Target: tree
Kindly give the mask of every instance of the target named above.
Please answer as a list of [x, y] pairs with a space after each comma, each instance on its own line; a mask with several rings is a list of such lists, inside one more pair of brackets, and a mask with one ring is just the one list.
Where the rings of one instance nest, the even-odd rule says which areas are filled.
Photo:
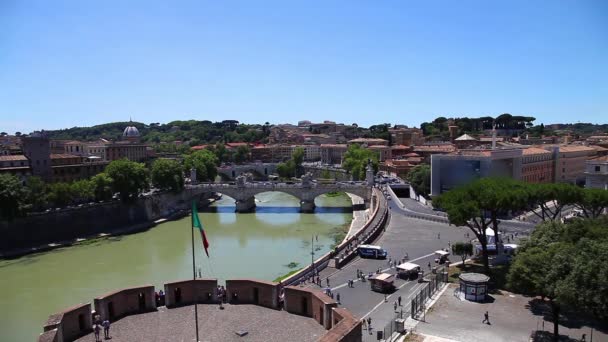
[[28, 196], [27, 188], [23, 187], [18, 177], [8, 174], [0, 174], [0, 216], [8, 220], [11, 220], [24, 214], [28, 206], [26, 200]]
[[30, 204], [33, 211], [39, 211], [48, 206], [48, 200], [47, 185], [40, 177], [32, 176], [26, 180], [26, 185], [28, 195], [26, 201]]
[[162, 189], [168, 189], [174, 192], [178, 192], [182, 190], [184, 186], [184, 180], [183, 169], [179, 162], [169, 159], [157, 159], [152, 166], [151, 174], [152, 184], [156, 187]]
[[343, 168], [350, 172], [354, 180], [358, 180], [365, 179], [367, 165], [369, 160], [371, 160], [374, 171], [374, 175], [378, 169], [378, 158], [377, 153], [367, 149], [363, 148], [357, 144], [354, 144], [349, 146], [347, 151], [344, 156], [344, 159], [342, 165]]
[[329, 170], [325, 169], [321, 171], [321, 177], [319, 178], [326, 179], [330, 179], [332, 178]]
[[423, 165], [419, 165], [410, 170], [406, 178], [417, 194], [427, 198], [430, 193], [431, 173], [430, 165], [425, 164]]
[[599, 319], [606, 319], [608, 306], [608, 289], [604, 281], [608, 275], [608, 232], [605, 228], [608, 223], [606, 216], [599, 219], [591, 219], [579, 220], [566, 224], [550, 221], [545, 222], [536, 227], [529, 240], [521, 246], [510, 268], [507, 278], [509, 287], [513, 290], [531, 296], [540, 296], [548, 301], [552, 310], [554, 326], [554, 341], [558, 340], [558, 332], [559, 316], [562, 307], [567, 306], [584, 310], [591, 313]]
[[[487, 228], [493, 228], [496, 237], [498, 237], [499, 213], [511, 210], [518, 210], [526, 205], [528, 193], [526, 192], [524, 183], [505, 178], [483, 178], [451, 190], [433, 199], [433, 205], [446, 211], [451, 224], [458, 226], [466, 226], [471, 229], [478, 239], [482, 249], [482, 256], [485, 272], [489, 274], [489, 267], [487, 249], [487, 237], [486, 232]], [[501, 244], [497, 243], [497, 252], [500, 253]]]
[[63, 207], [69, 205], [73, 200], [72, 190], [69, 183], [59, 182], [57, 183], [53, 183], [48, 186], [49, 194], [49, 201], [56, 207]]
[[602, 212], [608, 208], [608, 191], [601, 189], [584, 189], [581, 197], [577, 205], [583, 212], [584, 216], [587, 218], [596, 218], [603, 213]]
[[452, 245], [452, 253], [461, 257], [462, 259], [462, 263], [464, 269], [465, 266], [465, 261], [468, 256], [472, 256], [473, 254], [473, 245], [469, 242], [457, 242]]
[[299, 177], [303, 172], [302, 164], [304, 159], [305, 151], [302, 147], [296, 147], [292, 153], [292, 159], [294, 163], [295, 169], [295, 177]]
[[236, 151], [233, 156], [235, 163], [239, 163], [239, 164], [249, 160], [250, 158], [250, 148], [247, 146], [242, 145], [237, 147]]
[[184, 163], [184, 172], [188, 174], [193, 167], [196, 170], [197, 180], [202, 181], [214, 181], [217, 174], [217, 157], [211, 152], [207, 150], [200, 150], [192, 153], [192, 154], [185, 156]]
[[73, 200], [77, 202], [89, 202], [95, 198], [95, 186], [93, 182], [87, 179], [82, 179], [84, 180], [79, 180], [74, 182], [70, 184], [70, 189]]
[[95, 200], [99, 201], [103, 201], [111, 199], [113, 194], [112, 188], [112, 184], [113, 180], [107, 173], [103, 172], [96, 175], [91, 178], [91, 181]]
[[139, 194], [149, 188], [148, 174], [144, 164], [130, 161], [126, 159], [122, 159], [113, 161], [107, 166], [105, 172], [112, 180], [112, 191], [119, 194], [120, 197], [123, 202], [131, 202], [135, 200]]
[[580, 203], [583, 198], [583, 194], [582, 189], [572, 184], [560, 183], [543, 183], [541, 184], [533, 184], [528, 186], [528, 192], [529, 202], [533, 207], [532, 212], [544, 221], [549, 220], [557, 220], [561, 215], [561, 213], [565, 206]]
[[296, 169], [295, 164], [293, 160], [288, 160], [287, 162], [283, 163], [279, 163], [276, 170], [280, 177], [285, 178], [295, 177]]

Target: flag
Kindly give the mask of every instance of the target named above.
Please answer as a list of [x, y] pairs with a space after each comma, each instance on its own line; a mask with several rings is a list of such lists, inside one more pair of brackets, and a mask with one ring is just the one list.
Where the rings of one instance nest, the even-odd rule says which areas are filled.
[[203, 246], [208, 257], [209, 257], [208, 250], [209, 244], [207, 240], [206, 235], [201, 223], [200, 222], [197, 211], [196, 203], [194, 200], [192, 203], [192, 223], [193, 229], [196, 228], [200, 231], [203, 244]]

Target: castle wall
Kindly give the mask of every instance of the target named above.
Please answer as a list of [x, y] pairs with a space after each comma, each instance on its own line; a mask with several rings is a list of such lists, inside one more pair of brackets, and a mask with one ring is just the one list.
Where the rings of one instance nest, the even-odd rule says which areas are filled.
[[235, 280], [226, 280], [227, 301], [232, 304], [253, 304], [275, 309], [279, 308], [278, 298], [279, 296], [279, 288], [278, 283], [246, 279], [239, 279]]
[[155, 294], [155, 290], [153, 286], [150, 285], [146, 286], [129, 288], [110, 293], [94, 299], [95, 312], [100, 315], [102, 320], [108, 319], [112, 321], [118, 318], [131, 314], [151, 311], [156, 309]]
[[202, 304], [218, 303], [217, 292], [217, 279], [197, 279], [195, 280], [188, 280], [169, 283], [164, 285], [165, 301], [167, 307], [173, 307], [197, 303]]

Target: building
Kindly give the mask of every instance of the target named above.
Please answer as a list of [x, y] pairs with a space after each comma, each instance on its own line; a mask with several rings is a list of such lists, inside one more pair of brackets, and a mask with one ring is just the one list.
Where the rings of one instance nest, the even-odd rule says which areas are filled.
[[521, 180], [530, 183], [549, 183], [555, 181], [554, 162], [554, 154], [548, 150], [536, 147], [522, 149], [522, 158], [521, 162], [522, 166], [521, 176]]
[[388, 130], [391, 135], [391, 139], [393, 144], [398, 145], [422, 145], [424, 142], [423, 132], [419, 129], [415, 128], [394, 128]]
[[29, 160], [23, 155], [0, 155], [0, 173], [4, 174], [6, 173], [11, 174], [17, 176], [23, 183], [31, 174], [31, 170]]
[[494, 150], [465, 150], [455, 153], [442, 155], [436, 154], [431, 156], [431, 195], [436, 196], [455, 187], [466, 184], [476, 179], [484, 177], [506, 177], [514, 179], [521, 179], [521, 173], [522, 149], [496, 149]]
[[389, 159], [384, 162], [379, 164], [379, 170], [384, 172], [391, 176], [395, 177], [399, 177], [405, 179], [410, 170], [421, 163], [421, 158], [412, 157], [414, 158], [400, 159]]
[[123, 140], [116, 142], [110, 142], [106, 144], [105, 150], [106, 160], [111, 161], [125, 158], [131, 161], [139, 162], [146, 161], [148, 154], [147, 149], [147, 145], [139, 142], [140, 138], [138, 129], [134, 126], [127, 126], [123, 133]]
[[552, 150], [557, 154], [555, 169], [555, 182], [565, 182], [577, 184], [583, 184], [585, 180], [586, 161], [594, 157], [597, 152], [594, 148], [580, 145], [562, 145], [558, 146], [547, 147], [547, 149]]
[[392, 159], [392, 151], [391, 147], [384, 145], [375, 145], [371, 146], [368, 146], [367, 149], [372, 151], [376, 153], [378, 155], [379, 161], [383, 161]]
[[388, 141], [384, 139], [370, 138], [356, 138], [358, 139], [353, 139], [348, 141], [349, 146], [350, 145], [354, 144], [358, 144], [366, 146], [373, 146], [378, 145], [383, 146], [387, 146], [389, 145]]
[[608, 190], [608, 156], [601, 156], [586, 161], [586, 169], [585, 173], [586, 179], [585, 188], [592, 188]]
[[437, 143], [435, 144], [421, 145], [412, 147], [412, 151], [417, 154], [424, 159], [425, 162], [430, 163], [431, 155], [438, 154], [447, 154], [454, 153], [457, 149], [453, 144], [449, 143]]
[[52, 177], [53, 173], [51, 168], [50, 149], [50, 144], [49, 139], [44, 132], [35, 132], [28, 136], [22, 138], [22, 147], [23, 153], [29, 160], [32, 175], [39, 177], [46, 181], [52, 181]]
[[70, 182], [82, 179], [87, 179], [103, 171], [108, 164], [108, 162], [100, 161], [96, 159], [92, 159], [76, 155], [66, 154], [51, 154], [50, 156], [53, 174], [52, 179], [53, 182]]
[[335, 165], [338, 164], [342, 164], [343, 157], [347, 150], [348, 146], [345, 144], [322, 144], [320, 147], [321, 161], [322, 163]]

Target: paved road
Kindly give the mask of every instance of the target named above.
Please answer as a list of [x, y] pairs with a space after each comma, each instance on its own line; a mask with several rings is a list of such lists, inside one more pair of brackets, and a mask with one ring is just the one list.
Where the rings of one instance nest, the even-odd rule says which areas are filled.
[[[414, 281], [405, 281], [398, 278], [395, 282], [398, 291], [391, 295], [385, 303], [383, 294], [371, 291], [369, 282], [356, 281], [353, 289], [347, 286], [349, 280], [356, 279], [356, 270], [359, 269], [366, 273], [374, 272], [379, 268], [395, 274], [395, 269], [388, 270], [388, 260], [379, 260], [357, 258], [340, 270], [328, 267], [321, 272], [322, 287], [326, 288], [326, 280], [328, 276], [334, 295], [340, 294], [342, 306], [348, 309], [358, 317], [363, 318], [372, 317], [372, 327], [377, 328], [383, 328], [394, 316], [393, 304], [397, 299], [398, 295], [402, 297], [403, 310], [409, 312], [410, 299], [422, 285]], [[412, 218], [402, 214], [395, 203], [389, 201], [391, 216], [387, 229], [375, 243], [381, 246], [387, 250], [390, 258], [401, 258], [407, 253], [411, 262], [419, 264], [426, 273], [429, 269], [428, 263], [434, 264], [434, 251], [443, 248], [448, 248], [448, 242], [464, 241], [467, 230], [445, 224]], [[310, 284], [308, 286], [315, 287], [319, 286]]]

